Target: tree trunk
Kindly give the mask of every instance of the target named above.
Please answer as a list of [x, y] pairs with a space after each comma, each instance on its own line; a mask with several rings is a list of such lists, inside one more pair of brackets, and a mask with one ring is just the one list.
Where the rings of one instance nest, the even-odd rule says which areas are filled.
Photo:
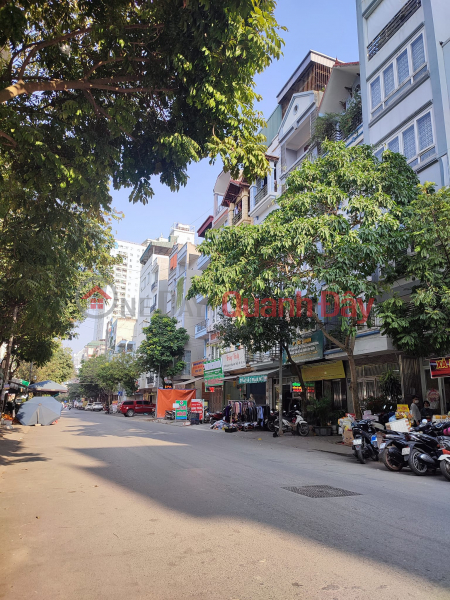
[[359, 401], [358, 392], [357, 377], [356, 366], [354, 357], [352, 353], [348, 353], [348, 358], [350, 370], [351, 380], [350, 387], [350, 391], [352, 399], [353, 409], [356, 415], [356, 419], [361, 419], [362, 415]]
[[0, 414], [4, 411], [5, 398], [7, 391], [4, 386], [9, 380], [9, 375], [11, 358], [13, 341], [14, 341], [15, 325], [17, 321], [18, 307], [19, 306], [15, 306], [13, 312], [13, 321], [11, 330], [11, 334], [8, 342], [6, 355], [5, 358], [5, 366], [4, 370], [2, 388], [0, 398]]
[[304, 418], [306, 413], [307, 399], [307, 392], [306, 385], [304, 381], [300, 364], [295, 362], [292, 358], [287, 345], [283, 348], [285, 349], [288, 359], [291, 365], [293, 365], [297, 373], [298, 378], [302, 388], [301, 397], [301, 411]]

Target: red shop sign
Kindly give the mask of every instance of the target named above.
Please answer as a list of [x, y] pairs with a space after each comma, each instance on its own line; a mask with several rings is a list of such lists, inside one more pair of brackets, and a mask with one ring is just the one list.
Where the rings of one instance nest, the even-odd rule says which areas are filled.
[[435, 378], [444, 377], [450, 376], [450, 356], [440, 358], [431, 358], [429, 362], [430, 362], [430, 368], [431, 378]]

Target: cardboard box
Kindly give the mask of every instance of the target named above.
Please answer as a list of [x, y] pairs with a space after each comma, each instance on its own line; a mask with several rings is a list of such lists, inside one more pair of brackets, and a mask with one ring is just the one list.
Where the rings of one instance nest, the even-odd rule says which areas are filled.
[[348, 446], [352, 446], [353, 440], [354, 438], [352, 430], [345, 430], [343, 434], [343, 441], [344, 445]]

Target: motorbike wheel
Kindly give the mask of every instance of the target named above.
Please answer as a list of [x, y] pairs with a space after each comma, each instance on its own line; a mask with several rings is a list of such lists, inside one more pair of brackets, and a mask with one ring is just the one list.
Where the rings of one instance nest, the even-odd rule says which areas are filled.
[[412, 448], [408, 460], [408, 464], [411, 469], [416, 475], [421, 476], [425, 475], [427, 473], [428, 469], [427, 465], [419, 460], [419, 457], [422, 452], [419, 450]]
[[297, 431], [298, 435], [303, 436], [307, 436], [309, 433], [309, 425], [306, 423], [299, 423], [297, 426]]
[[450, 481], [450, 461], [444, 460], [442, 461], [440, 461], [440, 466], [441, 472], [445, 478], [449, 481]]
[[366, 460], [364, 456], [363, 450], [361, 446], [358, 446], [355, 450], [355, 454], [358, 460], [361, 464], [365, 464], [366, 462]]
[[404, 465], [402, 464], [399, 465], [392, 461], [391, 457], [388, 452], [388, 448], [386, 448], [384, 452], [382, 454], [382, 460], [386, 468], [390, 471], [397, 472], [401, 471]]
[[269, 421], [267, 424], [267, 427], [268, 431], [273, 433], [275, 430], [275, 426], [273, 421]]

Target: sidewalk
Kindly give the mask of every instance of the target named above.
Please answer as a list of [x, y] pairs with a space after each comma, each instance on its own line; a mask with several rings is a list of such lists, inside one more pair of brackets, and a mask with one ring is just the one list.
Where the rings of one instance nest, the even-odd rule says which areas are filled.
[[[259, 441], [297, 448], [310, 452], [321, 452], [342, 455], [353, 456], [352, 447], [342, 445], [342, 435], [326, 436], [316, 436], [311, 433], [307, 436], [303, 437], [289, 433], [283, 435], [275, 438], [271, 432], [264, 430], [257, 429], [250, 431], [238, 431], [230, 435], [246, 439]], [[211, 429], [209, 424], [191, 425], [186, 425], [185, 422], [177, 422], [163, 419], [157, 420], [152, 421], [172, 426], [183, 427], [189, 427], [205, 431], [209, 431], [213, 434], [220, 435], [226, 433], [222, 430], [217, 430]]]

